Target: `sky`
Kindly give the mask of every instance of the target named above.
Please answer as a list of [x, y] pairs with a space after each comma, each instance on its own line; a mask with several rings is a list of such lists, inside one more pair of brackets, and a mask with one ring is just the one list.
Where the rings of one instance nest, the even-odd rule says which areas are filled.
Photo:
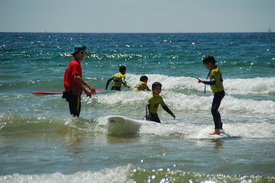
[[267, 32], [269, 28], [275, 33], [275, 0], [0, 0], [0, 32], [61, 32], [108, 33], [157, 33], [161, 32], [166, 33], [175, 33], [228, 32]]

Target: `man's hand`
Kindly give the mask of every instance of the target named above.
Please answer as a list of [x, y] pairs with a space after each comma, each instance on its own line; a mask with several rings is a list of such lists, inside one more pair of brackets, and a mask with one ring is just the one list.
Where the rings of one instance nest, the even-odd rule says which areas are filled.
[[96, 92], [95, 88], [90, 85], [88, 85], [89, 88], [91, 93], [93, 94], [97, 93]]

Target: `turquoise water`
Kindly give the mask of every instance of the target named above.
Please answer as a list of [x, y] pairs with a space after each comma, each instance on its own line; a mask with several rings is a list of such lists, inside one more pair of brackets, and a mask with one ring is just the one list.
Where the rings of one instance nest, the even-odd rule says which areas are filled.
[[[212, 33], [202, 34], [92, 34], [62, 33], [0, 33], [1, 40], [0, 47], [0, 161], [0, 182], [149, 182], [275, 182], [275, 65], [275, 33]], [[68, 64], [72, 59], [73, 46], [77, 44], [86, 45], [88, 53], [82, 63], [83, 78], [97, 89], [104, 89], [107, 80], [118, 71], [119, 65], [127, 65], [126, 82], [132, 87], [136, 85], [141, 75], [145, 74], [149, 77], [148, 85], [151, 89], [152, 82], [159, 81], [163, 86], [162, 95], [166, 103], [176, 116], [175, 120], [160, 107], [159, 114], [162, 123], [141, 126], [139, 133], [135, 134], [114, 135], [108, 134], [106, 117], [110, 115], [121, 115], [136, 119], [142, 119], [145, 114], [145, 103], [151, 92], [134, 92], [123, 87], [121, 93], [108, 90], [99, 92], [90, 99], [82, 95], [82, 110], [79, 119], [69, 117], [68, 103], [58, 95], [32, 95], [33, 91], [56, 92], [63, 92], [63, 75]], [[207, 54], [214, 55], [223, 74], [226, 95], [222, 102], [220, 109], [225, 131], [238, 138], [214, 140], [194, 140], [193, 137], [207, 130], [211, 131], [214, 126], [210, 110], [213, 97], [209, 86], [205, 95], [203, 85], [197, 83], [196, 76], [204, 80], [208, 73], [201, 60]]]

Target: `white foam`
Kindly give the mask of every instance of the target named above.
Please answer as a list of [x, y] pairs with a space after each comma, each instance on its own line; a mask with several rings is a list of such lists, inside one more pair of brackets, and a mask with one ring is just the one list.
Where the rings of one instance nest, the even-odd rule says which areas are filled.
[[62, 182], [71, 183], [78, 183], [95, 182], [99, 183], [114, 182], [125, 182], [126, 180], [130, 182], [130, 181], [127, 177], [132, 167], [132, 165], [128, 164], [128, 165], [111, 169], [107, 168], [99, 171], [100, 172], [93, 172], [89, 171], [85, 172], [79, 172], [72, 174], [67, 175], [58, 172], [53, 174], [44, 174], [38, 175], [40, 174], [32, 175], [24, 175], [16, 174], [10, 175], [0, 176], [0, 182], [10, 183], [27, 182], [33, 182], [40, 183], [38, 182], [49, 183], [64, 183]]
[[[264, 78], [256, 77], [258, 78], [254, 78], [240, 79], [241, 78], [233, 79], [224, 79], [224, 80], [223, 84], [227, 94], [266, 94], [275, 93], [275, 77], [269, 78]], [[183, 77], [174, 77], [158, 74], [145, 74], [149, 77], [148, 86], [151, 88], [152, 83], [156, 81], [161, 82], [163, 87], [163, 89], [190, 89], [200, 91], [204, 91], [204, 85], [199, 83], [198, 82], [196, 78], [181, 76]], [[130, 74], [126, 74], [128, 84], [132, 86], [136, 85], [139, 80], [139, 75]], [[207, 92], [211, 92], [210, 86], [207, 86]]]
[[224, 81], [224, 86], [227, 92], [231, 94], [264, 94], [275, 93], [275, 79], [274, 77], [270, 78], [262, 78], [256, 77], [258, 78], [239, 79], [228, 79]]
[[[164, 119], [161, 124], [156, 123], [152, 122], [149, 126], [147, 125], [142, 125], [140, 129], [140, 134], [150, 134], [162, 136], [167, 136], [171, 135], [176, 134], [188, 139], [193, 137], [201, 133], [207, 134], [214, 131], [214, 124], [211, 117], [209, 115], [207, 123], [203, 122], [205, 118], [194, 119], [198, 121], [188, 121], [188, 118], [183, 119], [171, 120]], [[275, 134], [275, 124], [270, 123], [268, 122], [264, 122], [264, 119], [257, 119], [252, 117], [248, 119], [244, 118], [239, 121], [235, 119], [228, 119], [228, 115], [224, 119], [223, 127], [226, 134], [229, 134], [234, 137], [251, 138], [274, 138]]]
[[[229, 79], [225, 81], [226, 85], [226, 95], [221, 104], [220, 110], [230, 111], [249, 112], [263, 114], [268, 114], [275, 115], [275, 102], [271, 100], [255, 100], [243, 98], [237, 98], [230, 95], [230, 93], [246, 94], [251, 93], [269, 93], [275, 90], [275, 78], [257, 78], [253, 79]], [[196, 78], [184, 77], [169, 77], [164, 75], [152, 74], [148, 74], [149, 80], [148, 86], [150, 86], [150, 82], [159, 81], [163, 84], [163, 89], [161, 95], [164, 99], [168, 106], [173, 106], [172, 108], [175, 110], [192, 110], [199, 111], [197, 110], [209, 111], [211, 107], [213, 96], [208, 94], [202, 96], [191, 92], [189, 96], [187, 92], [182, 93], [181, 89], [185, 89], [202, 90], [204, 89], [203, 85], [198, 84]], [[126, 104], [145, 103], [151, 92], [135, 92], [134, 94], [131, 92], [125, 92], [123, 93], [117, 92], [115, 93], [109, 94], [98, 98], [99, 101], [104, 103], [115, 104], [119, 103]], [[136, 81], [140, 77], [136, 75], [129, 74], [130, 82]]]
[[101, 103], [109, 104], [111, 105], [119, 103], [124, 104], [130, 104], [136, 102], [140, 102], [144, 101], [148, 98], [151, 93], [149, 92], [144, 91], [136, 92], [132, 91], [128, 91], [126, 92], [111, 92], [107, 94], [103, 95], [98, 95], [94, 97], [96, 97], [98, 102]]
[[261, 100], [261, 101], [249, 99], [241, 99], [235, 98], [229, 95], [222, 100], [222, 102], [221, 107], [226, 110], [229, 111], [243, 112], [247, 113], [262, 114], [269, 114], [273, 116], [274, 116], [275, 112], [274, 110], [275, 108], [275, 102], [274, 102], [270, 100]]
[[[152, 84], [157, 81], [161, 83], [162, 84], [162, 88], [163, 90], [172, 89], [191, 89], [202, 90], [203, 92], [203, 87], [200, 83], [199, 85], [196, 78], [188, 77], [179, 77], [169, 76], [158, 74], [146, 74], [146, 75], [148, 78], [148, 82], [147, 84], [150, 89], [151, 89]], [[128, 74], [126, 74], [127, 79], [127, 83], [132, 86], [135, 86], [139, 80], [140, 75]]]
[[[213, 99], [213, 95], [206, 95], [200, 96], [192, 94], [193, 95], [188, 95], [181, 93], [171, 91], [167, 90], [163, 90], [161, 94], [165, 102], [169, 107], [173, 111], [201, 111], [210, 111]], [[245, 113], [264, 114], [268, 114], [274, 116], [275, 114], [274, 107], [275, 109], [275, 102], [268, 100], [256, 100], [240, 98], [236, 98], [230, 95], [226, 95], [222, 101], [219, 111]], [[147, 100], [151, 93], [146, 91], [136, 92], [132, 92], [113, 92], [108, 94], [95, 96], [95, 98], [100, 104], [104, 104], [123, 108], [126, 107], [133, 108], [137, 107], [142, 108], [136, 112], [144, 111]], [[135, 113], [135, 111], [132, 112]]]
[[[148, 74], [149, 80], [148, 87], [155, 81], [159, 81], [163, 84], [163, 88], [161, 95], [169, 108], [173, 111], [176, 116], [176, 121], [159, 106], [158, 113], [163, 124], [157, 124], [153, 123], [149, 126], [141, 126], [139, 133], [146, 134], [165, 135], [178, 134], [187, 137], [196, 133], [205, 128], [214, 126], [212, 119], [211, 110], [213, 95], [208, 93], [204, 95], [200, 92], [195, 92], [204, 90], [203, 85], [197, 83], [196, 78], [184, 77], [170, 77], [158, 74]], [[227, 131], [236, 136], [252, 138], [265, 138], [274, 137], [275, 107], [275, 101], [271, 100], [260, 100], [259, 97], [249, 97], [249, 93], [258, 92], [268, 93], [274, 90], [274, 78], [256, 78], [254, 79], [229, 79], [225, 80], [226, 88], [229, 92], [248, 95], [248, 97], [236, 96], [227, 93], [222, 102], [219, 109]], [[152, 92], [146, 91], [134, 92], [126, 89], [126, 91], [116, 92], [118, 91], [109, 91], [105, 93], [95, 95], [90, 99], [86, 99], [87, 104], [97, 102], [97, 105], [103, 105], [104, 109], [108, 111], [108, 115], [123, 115], [130, 118], [141, 119], [145, 114], [145, 109], [146, 101]], [[136, 84], [140, 76], [132, 74], [127, 74], [127, 81], [132, 86]], [[106, 131], [105, 127], [106, 119], [100, 118], [97, 130], [104, 133]], [[244, 87], [235, 87], [235, 85], [240, 85], [243, 83]], [[125, 109], [131, 112], [124, 115]], [[191, 92], [186, 91], [186, 89], [191, 89]], [[255, 82], [254, 86], [248, 87]], [[258, 90], [262, 87], [264, 89]]]

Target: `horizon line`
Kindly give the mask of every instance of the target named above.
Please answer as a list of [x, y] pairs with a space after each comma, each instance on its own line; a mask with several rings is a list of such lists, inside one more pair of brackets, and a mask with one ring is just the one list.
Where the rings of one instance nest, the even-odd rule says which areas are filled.
[[80, 33], [87, 34], [91, 33], [96, 34], [158, 34], [156, 33], [163, 34], [169, 34], [175, 33], [179, 34], [183, 33], [183, 34], [200, 33], [275, 33], [273, 32], [268, 31], [264, 32], [257, 32], [259, 31], [251, 32], [237, 32], [239, 31], [233, 32], [235, 31], [231, 32], [57, 32], [52, 32], [44, 31], [46, 32], [38, 31], [33, 31], [35, 32], [29, 31], [0, 31], [0, 33]]

